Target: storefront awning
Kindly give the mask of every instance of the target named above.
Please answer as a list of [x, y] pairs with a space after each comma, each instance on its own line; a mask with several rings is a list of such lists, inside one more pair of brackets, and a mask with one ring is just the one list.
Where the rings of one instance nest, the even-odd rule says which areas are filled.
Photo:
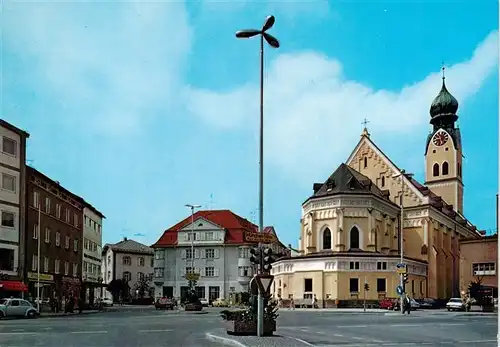
[[28, 286], [22, 282], [18, 281], [0, 281], [0, 290], [14, 291], [23, 292], [27, 292], [28, 290]]

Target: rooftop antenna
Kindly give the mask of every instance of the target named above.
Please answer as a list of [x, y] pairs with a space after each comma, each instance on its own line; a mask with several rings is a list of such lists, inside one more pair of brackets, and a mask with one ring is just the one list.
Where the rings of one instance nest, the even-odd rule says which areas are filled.
[[209, 206], [209, 210], [213, 210], [213, 206], [214, 202], [213, 197], [213, 193], [211, 193], [210, 196]]

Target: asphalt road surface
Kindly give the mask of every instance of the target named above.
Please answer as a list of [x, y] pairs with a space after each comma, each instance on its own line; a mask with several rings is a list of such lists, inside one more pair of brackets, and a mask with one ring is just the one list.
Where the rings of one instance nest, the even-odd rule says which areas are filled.
[[143, 346], [154, 347], [158, 346], [207, 347], [218, 347], [216, 343], [208, 342], [205, 338], [205, 332], [221, 325], [219, 315], [213, 311], [208, 314], [198, 314], [170, 311], [157, 311], [153, 308], [145, 310], [129, 310], [77, 316], [14, 320], [0, 320], [0, 347], [26, 347], [30, 346], [59, 347], [102, 347], [117, 346], [122, 347]]
[[[5, 347], [106, 347], [117, 346], [122, 347], [143, 346], [154, 347], [158, 346], [177, 347], [219, 347], [217, 343], [207, 341], [204, 333], [222, 328], [222, 322], [218, 313], [219, 309], [208, 309], [209, 314], [199, 314], [171, 311], [157, 311], [151, 308], [140, 309], [121, 309], [120, 311], [78, 316], [0, 321], [0, 346]], [[496, 346], [497, 316], [466, 316], [462, 314], [446, 313], [439, 315], [424, 313], [412, 313], [410, 316], [375, 314], [328, 312], [317, 310], [310, 312], [281, 310], [277, 333], [291, 338], [290, 342], [297, 341], [296, 345], [309, 346], [363, 347], [386, 346], [402, 347], [433, 346], [483, 347]], [[270, 337], [269, 346], [274, 345]]]
[[453, 313], [417, 312], [404, 316], [396, 313], [391, 315], [369, 314], [339, 314], [335, 312], [314, 313], [302, 312], [298, 314], [282, 311], [278, 328], [278, 334], [294, 338], [298, 342], [303, 341], [305, 346], [329, 346], [358, 347], [392, 346], [397, 347], [438, 346], [489, 347], [497, 346], [497, 316], [473, 316]]

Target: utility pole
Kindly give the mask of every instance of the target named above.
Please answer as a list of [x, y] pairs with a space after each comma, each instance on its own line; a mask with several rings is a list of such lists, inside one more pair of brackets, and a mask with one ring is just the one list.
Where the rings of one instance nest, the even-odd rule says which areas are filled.
[[40, 195], [38, 195], [38, 212], [37, 241], [37, 294], [37, 309], [39, 313], [40, 311], [40, 266], [41, 266], [40, 262], [41, 258], [40, 254], [41, 250], [41, 244], [40, 240], [41, 236], [41, 206]]

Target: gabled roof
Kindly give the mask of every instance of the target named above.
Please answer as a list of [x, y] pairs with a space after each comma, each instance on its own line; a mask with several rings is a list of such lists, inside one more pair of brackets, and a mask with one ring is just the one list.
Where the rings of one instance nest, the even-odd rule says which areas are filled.
[[367, 144], [371, 148], [380, 156], [393, 171], [396, 174], [402, 174], [406, 185], [419, 197], [422, 199], [422, 205], [427, 203], [450, 218], [455, 220], [460, 224], [479, 235], [477, 228], [460, 213], [454, 210], [452, 206], [448, 204], [439, 196], [432, 192], [430, 188], [424, 185], [423, 185], [413, 178], [411, 174], [404, 173], [404, 170], [399, 169], [393, 161], [378, 147], [376, 145], [367, 134], [363, 134], [360, 140], [355, 148], [348, 158], [347, 163], [351, 161], [362, 146], [363, 144]]
[[[202, 210], [195, 213], [193, 217], [195, 221], [202, 218], [218, 226], [222, 229], [226, 230], [225, 244], [233, 244], [244, 243], [244, 231], [257, 231], [258, 227], [246, 219], [236, 214], [229, 210]], [[190, 224], [193, 218], [190, 215], [178, 223], [166, 230], [157, 242], [151, 247], [171, 247], [177, 245], [177, 235], [179, 231]]]
[[381, 199], [385, 200], [389, 203], [393, 204], [388, 198], [388, 193], [383, 191], [366, 176], [355, 170], [344, 163], [343, 162], [323, 184], [314, 184], [314, 195], [307, 200], [315, 198], [330, 196], [342, 194], [348, 195], [359, 194], [367, 194], [375, 196]]
[[103, 253], [110, 249], [116, 252], [127, 253], [153, 254], [155, 253], [152, 248], [136, 241], [130, 239], [124, 238], [125, 239], [115, 244], [106, 244], [103, 248]]

